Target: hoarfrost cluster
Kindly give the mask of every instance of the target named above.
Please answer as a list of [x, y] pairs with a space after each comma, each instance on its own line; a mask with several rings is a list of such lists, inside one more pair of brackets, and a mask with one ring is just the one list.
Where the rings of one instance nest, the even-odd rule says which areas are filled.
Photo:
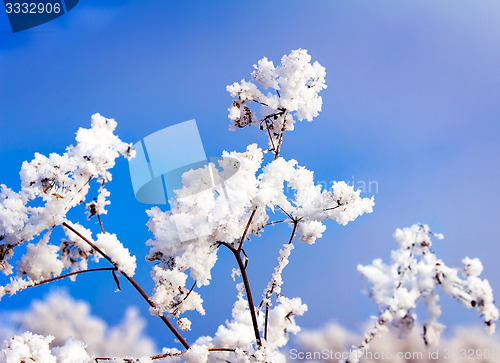
[[[234, 99], [232, 105], [229, 109], [229, 117], [231, 121], [230, 129], [242, 128], [248, 125], [258, 125], [262, 130], [266, 129], [270, 137], [270, 144], [275, 152], [279, 152], [280, 146], [284, 131], [293, 131], [296, 120], [304, 120], [311, 121], [320, 113], [322, 106], [322, 98], [317, 94], [326, 87], [325, 81], [326, 71], [318, 62], [311, 63], [311, 57], [306, 50], [298, 49], [282, 57], [281, 64], [275, 67], [273, 63], [266, 58], [259, 60], [252, 75], [252, 79], [248, 81], [244, 80], [226, 87]], [[252, 109], [251, 102], [261, 104], [260, 113], [262, 117], [258, 117]], [[265, 90], [270, 89], [274, 91], [266, 94], [259, 90], [259, 86]]]
[[[263, 233], [272, 216], [288, 217], [288, 222], [302, 242], [312, 244], [321, 237], [326, 227], [322, 222], [327, 219], [333, 219], [343, 226], [363, 214], [372, 211], [373, 199], [360, 197], [358, 192], [343, 182], [336, 183], [333, 192], [322, 190], [321, 186], [314, 184], [313, 173], [302, 167], [298, 166], [296, 160], [286, 161], [280, 157], [263, 166], [263, 151], [255, 145], [250, 145], [244, 153], [224, 153], [221, 164], [224, 164], [225, 156], [240, 163], [238, 172], [223, 184], [225, 189], [218, 192], [208, 191], [191, 195], [181, 189], [188, 196], [177, 198], [171, 211], [163, 212], [158, 208], [154, 208], [148, 212], [150, 218], [148, 225], [156, 238], [148, 242], [152, 247], [148, 258], [162, 262], [154, 268], [153, 274], [156, 285], [154, 299], [160, 312], [167, 312], [176, 316], [181, 312], [188, 310], [197, 310], [202, 313], [199, 295], [192, 291], [187, 297], [190, 288], [184, 284], [188, 281], [186, 271], [189, 270], [189, 276], [200, 286], [208, 284], [211, 277], [210, 272], [216, 261], [218, 248], [224, 242], [236, 247], [243, 242], [241, 238], [246, 225], [249, 221], [246, 238], [253, 234], [259, 236]], [[185, 181], [185, 190], [198, 187], [191, 183], [199, 183], [200, 179], [194, 170]], [[287, 196], [284, 191], [287, 183], [295, 192], [294, 197]], [[183, 235], [191, 238], [182, 239]], [[230, 197], [225, 199], [224, 193]]]

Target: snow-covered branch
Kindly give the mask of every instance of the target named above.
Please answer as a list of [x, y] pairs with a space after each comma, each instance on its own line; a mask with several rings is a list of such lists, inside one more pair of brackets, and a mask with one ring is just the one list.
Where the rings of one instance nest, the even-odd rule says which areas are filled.
[[[101, 214], [106, 213], [105, 206], [110, 203], [107, 199], [109, 193], [104, 187], [105, 182], [110, 181], [112, 176], [109, 170], [115, 165], [115, 159], [122, 155], [131, 159], [135, 153], [130, 144], [124, 143], [113, 133], [117, 125], [115, 121], [96, 114], [92, 115], [91, 129], [80, 128], [76, 135], [76, 145], [69, 146], [63, 155], [52, 153], [49, 157], [36, 153], [32, 162], [24, 162], [21, 169], [21, 190], [16, 192], [4, 185], [0, 185], [0, 270], [7, 275], [11, 274], [15, 268], [7, 262], [14, 254], [15, 248], [24, 242], [28, 242], [26, 252], [17, 262], [16, 276], [12, 278], [9, 284], [0, 288], [0, 297], [6, 294], [11, 294], [44, 280], [60, 275], [67, 267], [73, 270], [86, 269], [89, 257], [98, 258], [89, 246], [70, 235], [59, 245], [50, 243], [51, 232], [55, 227], [63, 224], [70, 209], [85, 202], [91, 186], [90, 181], [95, 180], [100, 185], [97, 198], [91, 205]], [[118, 261], [128, 259], [126, 269], [133, 275], [135, 267], [135, 257], [130, 256], [127, 250], [115, 238], [112, 242], [108, 236], [96, 242], [109, 250], [109, 254]], [[82, 232], [91, 238], [91, 232], [82, 228]]]

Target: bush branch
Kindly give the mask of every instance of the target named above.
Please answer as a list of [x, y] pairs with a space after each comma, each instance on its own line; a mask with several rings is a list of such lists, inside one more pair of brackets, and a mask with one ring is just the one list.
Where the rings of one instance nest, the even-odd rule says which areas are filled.
[[219, 242], [228, 248], [234, 255], [238, 264], [244, 284], [250, 311], [254, 331], [258, 346], [261, 347], [262, 343], [259, 330], [253, 301], [250, 286], [246, 272], [246, 269], [240, 255], [240, 250], [236, 249], [228, 243], [224, 242]]
[[250, 225], [254, 217], [257, 210], [257, 208], [255, 208], [252, 213], [247, 223], [246, 227], [242, 236], [240, 242], [238, 249], [239, 252], [241, 250], [246, 236]]
[[276, 149], [275, 156], [274, 160], [276, 160], [278, 158], [280, 150], [282, 143], [283, 135], [285, 131], [286, 125], [286, 115], [285, 115], [281, 132], [279, 137], [278, 144]]
[[115, 271], [118, 269], [115, 267], [109, 267], [105, 268], [96, 268], [77, 271], [69, 273], [55, 277], [34, 283], [33, 285], [27, 287], [27, 288], [34, 287], [51, 282], [66, 278], [71, 276], [89, 272], [104, 271]]
[[[70, 230], [89, 245], [97, 252], [117, 269], [129, 282], [139, 293], [144, 299], [153, 309], [156, 308], [156, 304], [151, 300], [147, 294], [133, 278], [119, 268], [119, 266], [107, 255], [93, 243], [81, 234], [66, 222], [62, 222], [62, 226]], [[188, 343], [171, 322], [163, 315], [159, 315], [159, 317], [167, 326], [183, 346], [187, 349], [191, 348]]]

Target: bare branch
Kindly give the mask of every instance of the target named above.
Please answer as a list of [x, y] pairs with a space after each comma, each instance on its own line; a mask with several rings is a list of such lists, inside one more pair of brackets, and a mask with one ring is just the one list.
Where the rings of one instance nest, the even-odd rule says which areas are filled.
[[323, 209], [323, 211], [327, 211], [336, 209], [340, 207], [341, 205], [342, 204], [338, 204], [337, 206], [329, 208]]
[[279, 155], [280, 149], [282, 143], [283, 135], [285, 131], [286, 123], [286, 118], [285, 116], [283, 123], [282, 129], [280, 135], [277, 147], [275, 154], [275, 156], [274, 160], [276, 160], [277, 159]]
[[295, 220], [294, 222], [294, 226], [292, 230], [292, 231], [288, 244], [291, 244], [293, 239], [295, 236], [296, 231], [298, 223], [299, 223], [300, 219], [299, 220]]
[[104, 271], [117, 271], [116, 267], [109, 267], [105, 268], [98, 268], [83, 270], [73, 272], [56, 277], [41, 281], [34, 284], [28, 287], [33, 287], [37, 286], [51, 282], [66, 278], [71, 276], [89, 272]]
[[266, 226], [270, 225], [273, 226], [276, 224], [285, 222], [287, 220], [277, 220], [279, 221], [275, 221], [267, 223]]
[[269, 106], [267, 104], [256, 99], [253, 99], [253, 101], [262, 105], [267, 106]]
[[[129, 282], [139, 293], [144, 299], [153, 309], [157, 307], [155, 303], [151, 300], [147, 294], [133, 278], [123, 271], [121, 271], [118, 265], [107, 255], [90, 241], [71, 226], [67, 223], [63, 221], [62, 226], [70, 230], [93, 248], [97, 252], [117, 269]], [[167, 326], [183, 346], [188, 350], [190, 346], [184, 338], [170, 321], [163, 315], [159, 315], [159, 317]]]
[[278, 208], [285, 214], [293, 221], [294, 219], [289, 213], [284, 210], [281, 206], [277, 205]]
[[173, 307], [176, 307], [183, 303], [188, 297], [191, 293], [196, 285], [196, 281], [195, 281], [190, 289], [184, 298], [180, 301], [173, 305]]
[[274, 142], [270, 131], [268, 122], [267, 118], [265, 119], [266, 127], [270, 141], [271, 141], [272, 149], [275, 153], [276, 152], [276, 148], [274, 144]]
[[106, 233], [103, 227], [103, 226], [100, 215], [98, 214], [97, 213], [98, 223], [99, 221], [100, 228], [103, 234]]
[[246, 267], [242, 260], [240, 255], [240, 251], [236, 249], [229, 244], [225, 242], [220, 242], [220, 244], [226, 246], [234, 255], [238, 264], [241, 274], [245, 288], [246, 293], [253, 326], [256, 339], [258, 346], [261, 347], [262, 343], [259, 330], [253, 301], [250, 286], [246, 272]]
[[266, 303], [265, 318], [264, 338], [267, 342], [268, 330], [268, 319], [269, 307], [269, 303]]
[[246, 236], [250, 225], [254, 217], [257, 210], [257, 208], [255, 208], [252, 213], [247, 223], [246, 227], [242, 236], [240, 242], [238, 249], [239, 252], [241, 250]]

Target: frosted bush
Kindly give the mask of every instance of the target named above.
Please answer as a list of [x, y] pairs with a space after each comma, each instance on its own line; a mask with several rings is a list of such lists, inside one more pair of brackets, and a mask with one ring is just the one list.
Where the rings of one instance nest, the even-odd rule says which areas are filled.
[[[301, 332], [296, 319], [306, 313], [307, 307], [299, 297], [288, 297], [283, 294], [283, 274], [297, 243], [314, 244], [322, 237], [329, 219], [342, 227], [373, 210], [374, 201], [342, 181], [335, 182], [330, 191], [315, 183], [314, 173], [293, 159], [286, 160], [280, 153], [285, 144], [285, 132], [294, 130], [297, 121], [313, 121], [322, 109], [321, 90], [325, 89], [325, 69], [304, 50], [300, 49], [283, 56], [278, 66], [266, 58], [257, 61], [249, 81], [243, 80], [226, 87], [233, 100], [228, 112], [232, 130], [252, 125], [257, 125], [268, 138], [267, 148], [253, 143], [240, 151], [224, 151], [216, 162], [184, 173], [170, 210], [154, 207], [147, 211], [147, 226], [153, 236], [146, 242], [150, 249], [147, 260], [152, 262], [151, 274], [154, 284], [152, 295], [147, 294], [133, 278], [137, 268], [137, 260], [121, 242], [117, 234], [106, 232], [102, 219], [110, 203], [110, 193], [105, 184], [113, 179], [110, 170], [119, 156], [134, 158], [135, 151], [115, 135], [116, 122], [96, 114], [92, 116], [91, 128], [78, 130], [75, 143], [62, 154], [36, 155], [32, 161], [23, 163], [21, 170], [21, 190], [16, 192], [4, 185], [0, 185], [0, 270], [6, 275], [13, 274], [8, 283], [0, 287], [0, 296], [68, 277], [74, 280], [79, 273], [106, 271], [111, 274], [120, 290], [120, 278], [130, 283], [149, 306], [151, 313], [161, 319], [185, 350], [164, 347], [160, 354], [153, 355], [154, 346], [141, 334], [142, 324], [133, 309], [128, 312], [122, 326], [110, 329], [100, 320], [90, 316], [88, 306], [63, 296], [49, 298], [47, 302], [36, 305], [21, 319], [25, 331], [5, 341], [1, 354], [5, 362], [34, 359], [45, 362], [100, 361], [131, 362], [173, 361], [200, 362], [227, 360], [234, 362], [286, 362], [285, 350], [291, 335]], [[428, 227], [414, 227], [396, 232], [399, 249], [393, 253], [391, 266], [376, 259], [372, 265], [359, 268], [372, 287], [372, 295], [382, 310], [374, 329], [354, 352], [364, 349], [389, 321], [402, 332], [410, 332], [415, 320], [413, 312], [417, 300], [422, 299], [428, 307], [429, 318], [425, 326], [425, 340], [431, 344], [437, 342], [443, 327], [437, 320], [440, 314], [435, 288], [439, 286], [466, 305], [478, 309], [492, 333], [498, 316], [488, 282], [479, 278], [483, 266], [478, 259], [465, 259], [463, 271], [449, 268], [432, 253]], [[182, 314], [191, 310], [205, 315], [202, 287], [210, 284], [220, 248], [233, 253], [236, 266], [231, 276], [236, 280], [237, 296], [229, 320], [219, 326], [213, 336], [199, 337], [191, 346], [179, 331], [196, 330], [197, 326]], [[276, 266], [263, 293], [254, 300], [246, 269], [255, 257], [247, 255], [245, 248], [253, 237], [259, 237], [279, 223], [288, 226], [291, 232], [280, 241]], [[100, 231], [92, 230], [81, 221], [69, 221], [67, 212], [80, 205], [84, 207], [86, 219], [98, 219]], [[52, 239], [52, 231], [63, 228], [65, 236], [59, 244]], [[217, 186], [207, 190], [213, 176], [224, 181]], [[107, 267], [88, 268], [92, 263], [106, 263]], [[51, 331], [54, 321], [59, 321], [60, 329]], [[15, 256], [17, 267], [8, 263]], [[26, 252], [17, 247], [26, 243]]]

